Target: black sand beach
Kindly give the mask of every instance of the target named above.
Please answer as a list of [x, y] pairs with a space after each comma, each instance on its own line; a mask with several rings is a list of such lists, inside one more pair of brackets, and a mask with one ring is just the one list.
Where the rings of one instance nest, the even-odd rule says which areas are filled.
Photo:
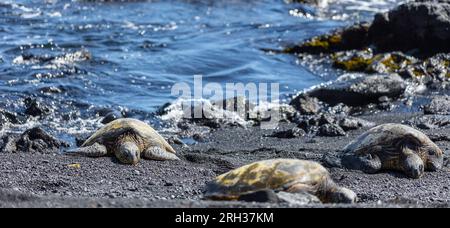
[[[359, 204], [349, 205], [314, 204], [302, 205], [246, 203], [242, 202], [217, 202], [201, 200], [205, 184], [217, 175], [251, 162], [271, 158], [293, 158], [313, 160], [320, 162], [324, 153], [338, 150], [366, 129], [351, 131], [347, 137], [324, 137], [285, 139], [268, 137], [274, 130], [262, 130], [257, 127], [245, 129], [237, 127], [217, 130], [208, 136], [208, 142], [177, 149], [182, 160], [172, 162], [142, 161], [136, 166], [121, 165], [111, 158], [94, 158], [74, 157], [57, 154], [46, 155], [34, 154], [1, 154], [0, 175], [0, 206], [5, 207], [300, 207], [448, 207], [450, 200], [450, 192], [447, 184], [450, 180], [450, 173], [446, 170], [435, 172], [428, 172], [420, 179], [416, 180], [408, 178], [401, 173], [391, 172], [375, 174], [365, 174], [361, 172], [332, 168], [330, 172], [338, 184], [351, 189], [358, 194]], [[374, 115], [367, 115], [360, 117], [379, 124], [390, 122], [399, 123], [423, 114], [383, 113]], [[423, 131], [429, 135], [449, 135], [450, 128]], [[450, 145], [450, 141], [438, 141], [437, 144], [446, 151]], [[292, 124], [282, 124], [280, 129], [292, 127]]]

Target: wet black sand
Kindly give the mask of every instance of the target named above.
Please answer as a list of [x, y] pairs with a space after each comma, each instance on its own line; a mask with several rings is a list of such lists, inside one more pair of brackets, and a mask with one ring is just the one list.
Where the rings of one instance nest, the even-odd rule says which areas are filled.
[[[218, 130], [208, 136], [207, 142], [183, 148], [176, 147], [182, 160], [174, 162], [142, 161], [136, 166], [121, 165], [111, 158], [94, 158], [74, 157], [57, 154], [32, 154], [28, 153], [12, 154], [0, 154], [0, 207], [291, 207], [294, 205], [280, 204], [265, 204], [234, 202], [214, 202], [201, 200], [204, 185], [217, 175], [244, 164], [254, 161], [273, 158], [296, 158], [320, 161], [325, 152], [336, 152], [366, 129], [352, 131], [345, 137], [304, 137], [292, 139], [281, 139], [268, 137], [274, 130], [265, 130], [255, 127], [246, 129], [240, 128], [228, 128]], [[441, 207], [450, 206], [450, 185], [450, 173], [445, 170], [433, 173], [427, 173], [419, 180], [410, 179], [399, 173], [366, 174], [359, 172], [332, 168], [330, 171], [336, 182], [355, 191], [359, 198], [359, 205], [305, 205], [305, 207]], [[420, 114], [402, 114], [388, 113], [370, 115], [360, 117], [378, 124], [392, 122], [400, 123]], [[443, 128], [423, 131], [429, 135], [448, 134], [450, 129]], [[445, 151], [449, 150], [450, 142], [440, 141], [436, 143]], [[291, 128], [294, 124], [281, 124], [280, 129]]]

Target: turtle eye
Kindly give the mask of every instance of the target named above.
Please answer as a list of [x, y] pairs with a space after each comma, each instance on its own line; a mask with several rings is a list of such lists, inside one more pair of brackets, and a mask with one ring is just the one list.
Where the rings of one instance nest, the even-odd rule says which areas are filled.
[[429, 150], [428, 153], [430, 155], [434, 155], [437, 153], [433, 150]]

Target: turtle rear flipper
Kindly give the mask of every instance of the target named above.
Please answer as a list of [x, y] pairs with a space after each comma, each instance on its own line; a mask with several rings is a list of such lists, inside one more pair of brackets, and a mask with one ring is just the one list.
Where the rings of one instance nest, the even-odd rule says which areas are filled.
[[175, 154], [167, 151], [159, 147], [158, 147], [154, 146], [156, 147], [151, 147], [144, 151], [143, 153], [143, 157], [147, 159], [154, 160], [162, 161], [169, 160], [180, 160]]
[[94, 145], [82, 147], [71, 150], [66, 151], [64, 152], [68, 155], [82, 156], [91, 157], [99, 157], [106, 156], [107, 154], [107, 148], [103, 145], [96, 143], [92, 144]]

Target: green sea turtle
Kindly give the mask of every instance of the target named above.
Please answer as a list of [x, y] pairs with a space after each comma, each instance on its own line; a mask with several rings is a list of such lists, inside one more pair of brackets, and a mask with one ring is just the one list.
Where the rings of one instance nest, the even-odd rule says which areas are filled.
[[68, 151], [71, 154], [93, 157], [99, 157], [109, 155], [113, 155], [121, 162], [125, 164], [134, 164], [138, 163], [141, 157], [153, 160], [179, 160], [174, 149], [168, 144], [164, 138], [157, 133], [154, 129], [144, 122], [135, 119], [123, 118], [109, 123], [100, 129], [84, 142], [84, 143], [81, 147], [74, 150]]
[[406, 125], [389, 123], [377, 126], [369, 130], [360, 136], [345, 147], [343, 153], [341, 160], [343, 166], [348, 168], [361, 170], [367, 173], [375, 173], [381, 170], [392, 170], [401, 171], [410, 177], [415, 178], [420, 178], [423, 174], [425, 170], [430, 171], [435, 171], [441, 169], [443, 165], [443, 153], [439, 147], [434, 143], [423, 133]]
[[219, 176], [213, 181], [207, 184], [206, 189], [205, 198], [215, 200], [238, 200], [240, 196], [247, 194], [264, 190], [273, 190], [277, 192], [283, 191], [293, 193], [305, 193], [317, 196], [323, 203], [351, 203], [356, 202], [356, 194], [351, 190], [337, 186], [325, 168], [316, 162], [293, 159], [274, 159], [261, 161], [246, 165]]

